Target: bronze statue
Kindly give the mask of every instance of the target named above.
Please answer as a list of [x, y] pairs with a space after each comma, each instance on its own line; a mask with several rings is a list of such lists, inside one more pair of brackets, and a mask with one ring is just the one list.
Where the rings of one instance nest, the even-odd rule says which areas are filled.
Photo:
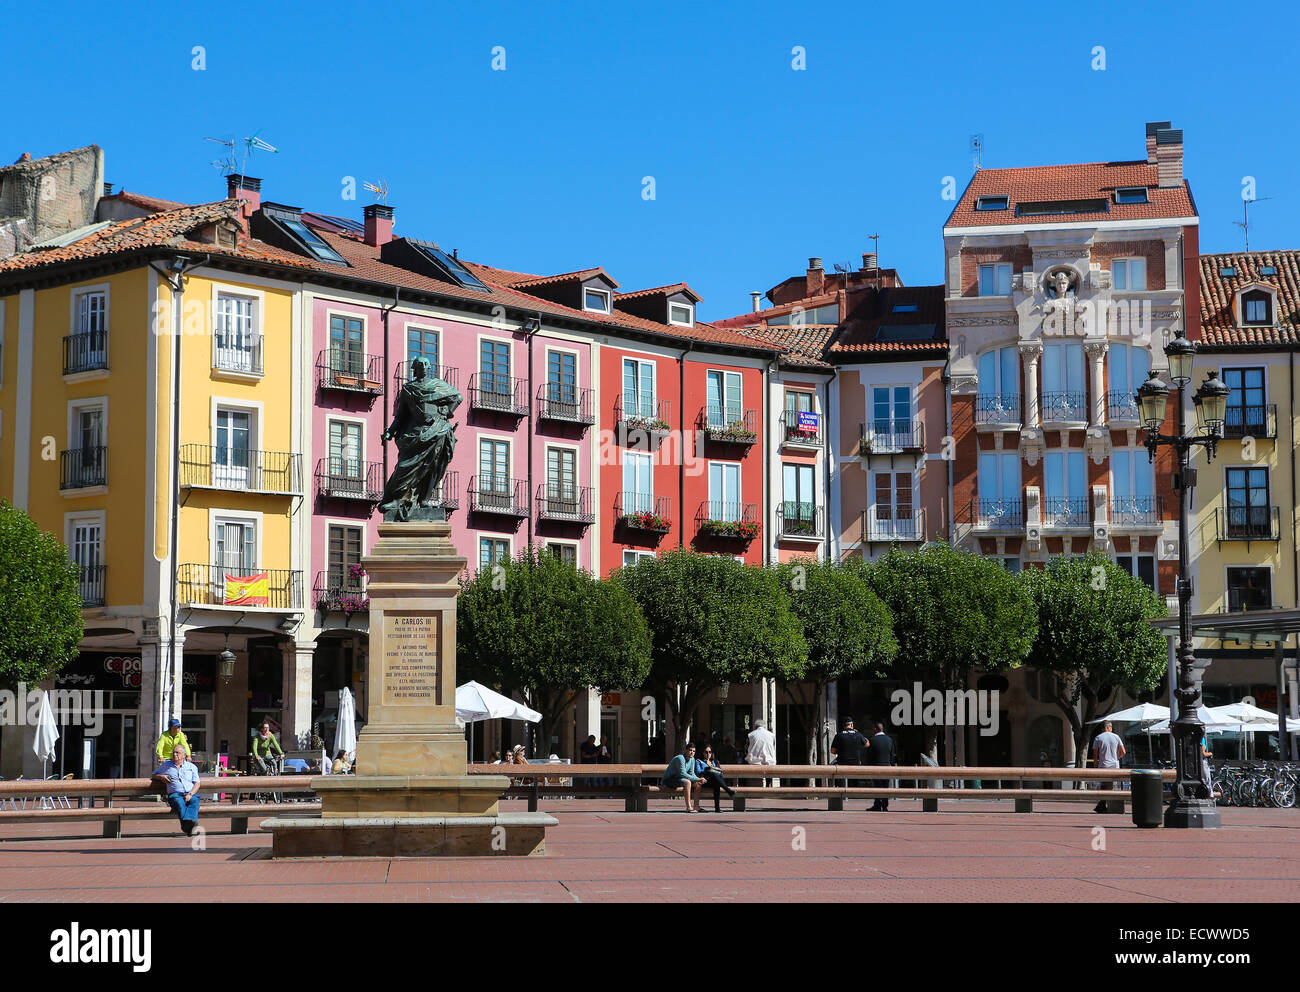
[[417, 358], [410, 363], [411, 379], [402, 386], [397, 398], [393, 421], [380, 437], [384, 440], [394, 439], [398, 450], [398, 460], [387, 480], [379, 505], [386, 521], [429, 520], [446, 520], [445, 509], [426, 505], [435, 497], [451, 460], [456, 443], [455, 426], [449, 419], [463, 399], [454, 387], [435, 377], [426, 377], [427, 363]]

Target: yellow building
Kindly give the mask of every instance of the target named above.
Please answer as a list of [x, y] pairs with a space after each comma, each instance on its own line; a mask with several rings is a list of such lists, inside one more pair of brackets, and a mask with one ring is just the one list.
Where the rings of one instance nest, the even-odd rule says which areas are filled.
[[[1300, 251], [1265, 251], [1207, 255], [1200, 257], [1202, 341], [1196, 358], [1193, 391], [1213, 369], [1230, 388], [1223, 440], [1212, 463], [1198, 450], [1194, 463], [1198, 473], [1193, 498], [1189, 548], [1195, 575], [1193, 614], [1296, 607], [1298, 581], [1296, 427], [1300, 409], [1296, 396], [1298, 327], [1300, 319]], [[1273, 644], [1248, 645], [1209, 639], [1197, 642], [1197, 657], [1208, 663], [1203, 678], [1205, 703], [1218, 706], [1252, 696], [1264, 709], [1277, 710], [1277, 686]], [[1294, 666], [1295, 647], [1286, 649], [1287, 665]], [[1294, 702], [1294, 667], [1287, 695]]]
[[[312, 645], [294, 640], [304, 613], [303, 569], [307, 532], [302, 459], [304, 353], [298, 282], [285, 279], [286, 266], [305, 267], [299, 258], [247, 238], [242, 206], [234, 200], [189, 207], [123, 193], [100, 200], [97, 224], [71, 232], [0, 263], [0, 494], [63, 540], [80, 569], [86, 631], [79, 657], [60, 675], [58, 688], [104, 689], [104, 728], [91, 747], [92, 776], [132, 775], [154, 767], [153, 744], [171, 716], [181, 716], [195, 752], [244, 754], [250, 726], [264, 716], [293, 735], [304, 707], [310, 720], [310, 681], [295, 678]], [[40, 773], [19, 728], [7, 728], [0, 744], [0, 775]], [[81, 727], [66, 726], [55, 769], [83, 773]], [[232, 672], [217, 656], [226, 649], [238, 658]]]

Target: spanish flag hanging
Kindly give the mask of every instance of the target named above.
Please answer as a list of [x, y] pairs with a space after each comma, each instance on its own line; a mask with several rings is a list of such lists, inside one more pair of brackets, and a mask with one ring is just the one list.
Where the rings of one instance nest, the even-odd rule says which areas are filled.
[[226, 573], [224, 605], [259, 606], [269, 606], [269, 580], [267, 572], [260, 572], [253, 575], [241, 577]]

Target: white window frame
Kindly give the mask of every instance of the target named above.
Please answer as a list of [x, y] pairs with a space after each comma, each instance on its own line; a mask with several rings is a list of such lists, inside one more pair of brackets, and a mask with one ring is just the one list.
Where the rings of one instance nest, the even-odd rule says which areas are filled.
[[[869, 494], [868, 517], [869, 527], [875, 528], [877, 533], [889, 532], [888, 537], [904, 540], [917, 540], [923, 537], [919, 532], [913, 534], [914, 524], [919, 515], [919, 480], [917, 471], [899, 472], [891, 470], [887, 472], [869, 469]], [[897, 495], [899, 491], [897, 480], [900, 475], [907, 478], [912, 500], [910, 504], [911, 512], [906, 528], [900, 528], [898, 524], [899, 520]], [[881, 502], [877, 486], [877, 477], [881, 474], [888, 474], [891, 478], [890, 498], [888, 504], [892, 513], [888, 521], [881, 521], [877, 515], [877, 509]], [[869, 537], [872, 531], [868, 530], [868, 540], [883, 540], [883, 537]], [[905, 529], [905, 533], [898, 532]]]
[[106, 555], [105, 551], [107, 540], [106, 509], [67, 512], [64, 516], [64, 543], [69, 553], [69, 560], [76, 561], [72, 556], [73, 548], [73, 534], [77, 525], [85, 523], [98, 524], [100, 532], [99, 549], [99, 556], [101, 564], [106, 564]]
[[[989, 263], [979, 263], [977, 273], [977, 295], [983, 297], [999, 297], [1011, 295], [1012, 290], [1013, 270], [1012, 262], [991, 262]], [[992, 270], [993, 292], [987, 293], [983, 292], [984, 278], [984, 270]], [[1006, 275], [1006, 293], [1000, 293], [996, 291], [1000, 281], [999, 277], [1004, 268]]]
[[729, 425], [727, 421], [727, 376], [736, 376], [740, 382], [738, 414], [740, 420], [744, 420], [744, 377], [741, 371], [732, 369], [716, 368], [706, 368], [705, 410], [706, 426], [717, 427], [708, 420], [709, 406], [709, 378], [713, 375], [721, 376], [721, 405], [720, 412], [722, 416], [721, 428], [726, 429]]
[[[728, 460], [711, 460], [707, 462], [708, 503], [709, 501], [711, 511], [715, 503], [725, 503], [725, 500], [715, 499], [715, 494], [713, 486], [713, 466], [733, 466], [736, 473], [736, 508], [737, 516], [735, 522], [740, 522], [743, 517], [744, 498], [743, 493], [743, 466], [741, 462]], [[722, 517], [713, 518], [710, 512], [710, 517], [714, 519], [726, 519]]]
[[74, 446], [74, 441], [77, 437], [79, 429], [79, 416], [82, 411], [88, 409], [99, 408], [101, 412], [102, 436], [102, 445], [107, 448], [109, 435], [109, 397], [105, 396], [72, 399], [67, 402], [66, 446], [64, 450], [71, 450]]
[[[690, 327], [695, 325], [695, 309], [694, 304], [669, 301], [668, 308], [668, 321], [669, 325]], [[685, 310], [687, 315], [685, 320], [674, 319], [673, 312], [675, 308], [680, 308]]]
[[358, 459], [361, 469], [361, 478], [364, 482], [366, 475], [366, 451], [367, 439], [366, 434], [367, 422], [364, 418], [360, 418], [337, 414], [331, 411], [327, 411], [324, 435], [324, 457], [328, 466], [330, 458], [330, 445], [331, 425], [335, 422], [342, 424], [354, 425], [359, 427], [360, 441], [358, 449]]
[[[633, 566], [644, 560], [657, 558], [656, 552], [639, 549], [634, 549], [624, 548], [622, 552], [622, 563], [623, 567]], [[629, 556], [632, 560], [629, 563]]]
[[[361, 312], [330, 307], [325, 310], [326, 319], [324, 325], [324, 344], [327, 352], [332, 348], [331, 332], [332, 318], [336, 316], [348, 319], [361, 320], [361, 353], [363, 357], [369, 353], [369, 325], [368, 314]], [[403, 349], [405, 352], [405, 336], [403, 336]], [[262, 308], [258, 307], [259, 314]]]
[[[639, 496], [648, 496], [649, 500], [648, 510], [653, 511], [655, 500], [655, 465], [653, 455], [647, 452], [632, 451], [621, 449], [620, 466], [620, 492], [624, 495], [634, 492]], [[626, 478], [628, 459], [644, 460], [648, 467], [649, 492], [646, 494], [626, 489]], [[640, 512], [641, 511], [623, 506], [622, 513]]]
[[[209, 550], [206, 565], [215, 566], [219, 564], [216, 560], [216, 529], [218, 524], [232, 523], [246, 525], [251, 523], [254, 527], [256, 555], [256, 561], [253, 567], [258, 571], [271, 571], [264, 558], [264, 538], [263, 515], [262, 511], [223, 509], [213, 508], [208, 511]], [[222, 562], [221, 567], [226, 568]]]
[[[218, 467], [216, 452], [218, 448], [218, 416], [220, 412], [250, 414], [249, 452], [264, 452], [262, 438], [264, 405], [262, 401], [244, 400], [213, 396], [211, 400], [209, 479], [211, 485], [221, 488], [217, 481]], [[254, 491], [259, 487], [251, 484], [255, 481], [260, 482], [260, 467], [255, 457], [250, 456], [250, 463], [247, 469], [248, 476], [245, 482], [245, 490]], [[229, 471], [234, 466], [219, 466]]]
[[[224, 297], [249, 300], [252, 304], [251, 311], [251, 348], [255, 350], [257, 341], [265, 341], [264, 333], [265, 293], [261, 290], [223, 283], [214, 283], [211, 288], [210, 311], [210, 325], [213, 343], [212, 370], [219, 376], [228, 376], [242, 378], [260, 379], [264, 376], [265, 362], [265, 355], [263, 359], [263, 374], [252, 370], [250, 353], [250, 370], [245, 370], [218, 366], [216, 360], [216, 346], [219, 312], [219, 302]], [[328, 334], [328, 320], [326, 325]]]
[[70, 309], [69, 334], [77, 334], [82, 332], [78, 321], [79, 301], [82, 296], [94, 293], [102, 294], [104, 298], [104, 333], [110, 333], [111, 317], [111, 283], [102, 283], [90, 285], [84, 285], [73, 287], [70, 291], [69, 305]]
[[579, 499], [580, 490], [583, 486], [581, 470], [582, 463], [580, 446], [547, 441], [544, 446], [543, 453], [543, 491], [547, 493], [549, 498], [550, 472], [550, 455], [552, 451], [563, 451], [571, 453], [573, 457], [574, 471], [573, 485], [575, 501]]
[[[582, 310], [586, 312], [593, 312], [607, 314], [612, 313], [612, 293], [609, 289], [604, 289], [588, 286], [583, 286]], [[595, 307], [589, 306], [587, 296], [590, 292], [600, 296], [604, 299], [605, 305], [603, 309]]]
[[580, 546], [577, 542], [550, 540], [544, 542], [544, 547], [548, 549], [554, 547], [570, 548], [573, 552], [575, 566], [580, 566]]
[[[898, 442], [895, 412], [894, 389], [903, 388], [908, 390], [909, 428], [908, 436], [902, 440], [903, 444], [910, 444], [911, 434], [916, 428], [918, 420], [918, 398], [915, 384], [900, 382], [895, 383], [871, 382], [866, 385], [866, 437], [874, 442], [873, 451], [887, 451], [902, 450]], [[878, 419], [875, 415], [875, 393], [876, 389], [884, 389], [889, 391], [889, 430], [883, 438], [876, 433]]]
[[[620, 369], [620, 395], [623, 400], [623, 417], [629, 416], [626, 408], [627, 390], [625, 382], [626, 372], [626, 364], [630, 362], [634, 363], [638, 366], [635, 378], [638, 400], [642, 399], [640, 395], [641, 366], [649, 365], [651, 369], [651, 394], [649, 399], [650, 415], [651, 419], [657, 414], [658, 408], [657, 381], [657, 361], [624, 355]], [[633, 416], [641, 416], [639, 409]]]
[[497, 434], [479, 433], [476, 438], [476, 443], [474, 467], [474, 474], [478, 481], [479, 492], [482, 493], [482, 445], [484, 441], [507, 444], [507, 471], [506, 476], [511, 487], [511, 492], [497, 495], [509, 495], [513, 501], [514, 494], [513, 487], [518, 480], [513, 471], [513, 463], [515, 448], [513, 436]]
[[[437, 338], [438, 367], [433, 370], [436, 375], [441, 368], [446, 366], [444, 347], [444, 328], [438, 325], [428, 324], [413, 320], [405, 323], [402, 329], [403, 362], [408, 363], [412, 360], [409, 351], [409, 332], [413, 330], [424, 332], [433, 332]], [[365, 338], [363, 329], [363, 342]]]
[[[1148, 287], [1148, 269], [1146, 257], [1140, 256], [1122, 256], [1111, 259], [1112, 286], [1116, 292], [1139, 292], [1146, 291]], [[1134, 287], [1132, 283], [1133, 265], [1134, 261], [1140, 263], [1142, 275], [1142, 287]], [[1124, 280], [1126, 284], [1124, 287], [1119, 287], [1117, 278], [1116, 267], [1119, 263], [1124, 263]]]
[[[490, 569], [493, 565], [500, 564], [504, 561], [509, 561], [513, 559], [514, 551], [513, 537], [509, 534], [504, 535], [480, 532], [476, 532], [476, 556], [475, 560], [476, 572], [486, 568]], [[482, 561], [482, 541], [489, 541], [495, 544], [505, 543], [507, 550], [504, 558], [498, 557], [496, 561], [485, 566]]]

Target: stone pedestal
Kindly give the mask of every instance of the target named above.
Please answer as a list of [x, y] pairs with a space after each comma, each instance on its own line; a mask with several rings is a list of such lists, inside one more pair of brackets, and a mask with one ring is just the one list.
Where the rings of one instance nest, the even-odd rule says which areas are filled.
[[497, 800], [511, 784], [506, 776], [466, 775], [466, 741], [455, 717], [457, 576], [465, 565], [448, 538], [450, 526], [442, 521], [381, 523], [380, 536], [370, 555], [362, 559], [371, 603], [369, 630], [368, 722], [359, 735], [354, 775], [318, 777], [311, 784], [323, 804], [320, 817], [278, 817], [262, 824], [274, 833], [274, 857], [544, 854], [545, 828], [558, 822], [544, 813], [501, 814]]

